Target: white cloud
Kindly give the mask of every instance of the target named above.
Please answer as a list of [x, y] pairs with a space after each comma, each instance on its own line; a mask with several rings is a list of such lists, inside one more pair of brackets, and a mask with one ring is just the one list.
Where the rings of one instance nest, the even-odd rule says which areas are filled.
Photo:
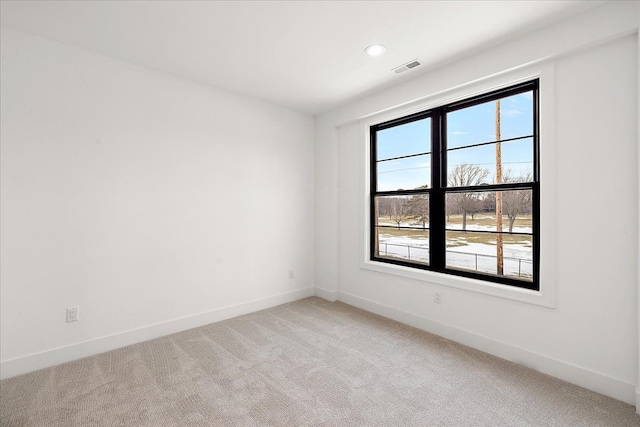
[[501, 111], [501, 115], [502, 114], [507, 117], [514, 117], [520, 115], [524, 113], [520, 110], [518, 109], [505, 109]]

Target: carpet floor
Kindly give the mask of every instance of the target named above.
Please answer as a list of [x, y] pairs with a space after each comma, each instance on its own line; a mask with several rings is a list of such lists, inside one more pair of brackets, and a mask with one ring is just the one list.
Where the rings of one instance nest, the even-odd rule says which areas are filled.
[[632, 406], [428, 333], [338, 302], [329, 302], [316, 297], [303, 300], [138, 344], [9, 379], [0, 382], [0, 425], [9, 426], [443, 426], [640, 426], [640, 419]]

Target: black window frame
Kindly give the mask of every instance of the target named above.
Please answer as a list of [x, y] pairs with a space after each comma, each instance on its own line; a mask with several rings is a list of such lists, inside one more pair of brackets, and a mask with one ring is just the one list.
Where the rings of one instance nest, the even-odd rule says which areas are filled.
[[[539, 153], [539, 79], [535, 79], [478, 95], [392, 120], [370, 126], [370, 249], [370, 260], [380, 262], [476, 279], [521, 288], [540, 291], [540, 186]], [[447, 194], [458, 192], [482, 192], [515, 189], [527, 189], [532, 191], [532, 230], [531, 234], [533, 249], [532, 281], [504, 276], [446, 267], [446, 220], [445, 203]], [[530, 91], [533, 95], [533, 160], [533, 182], [513, 182], [467, 187], [447, 187], [447, 145], [446, 118], [448, 113]], [[409, 123], [431, 117], [431, 187], [424, 189], [377, 191], [377, 132]], [[421, 194], [429, 194], [429, 265], [400, 259], [376, 256], [376, 224], [375, 199], [380, 196], [409, 196]], [[512, 139], [501, 139], [502, 143]], [[507, 235], [509, 231], [502, 231], [503, 235]]]

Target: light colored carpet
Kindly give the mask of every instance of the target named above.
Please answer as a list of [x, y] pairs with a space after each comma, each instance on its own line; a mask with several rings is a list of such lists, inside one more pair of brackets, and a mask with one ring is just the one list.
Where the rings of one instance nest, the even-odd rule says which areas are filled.
[[311, 298], [198, 328], [2, 381], [0, 385], [0, 425], [6, 426], [342, 426], [640, 426], [640, 418], [631, 406], [447, 340], [340, 303], [331, 303], [318, 298]]

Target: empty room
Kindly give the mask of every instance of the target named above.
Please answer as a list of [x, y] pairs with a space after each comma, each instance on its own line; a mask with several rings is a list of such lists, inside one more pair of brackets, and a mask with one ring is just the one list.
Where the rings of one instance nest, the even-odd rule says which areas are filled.
[[0, 256], [0, 426], [640, 426], [640, 278], [639, 1], [4, 1], [0, 1]]

